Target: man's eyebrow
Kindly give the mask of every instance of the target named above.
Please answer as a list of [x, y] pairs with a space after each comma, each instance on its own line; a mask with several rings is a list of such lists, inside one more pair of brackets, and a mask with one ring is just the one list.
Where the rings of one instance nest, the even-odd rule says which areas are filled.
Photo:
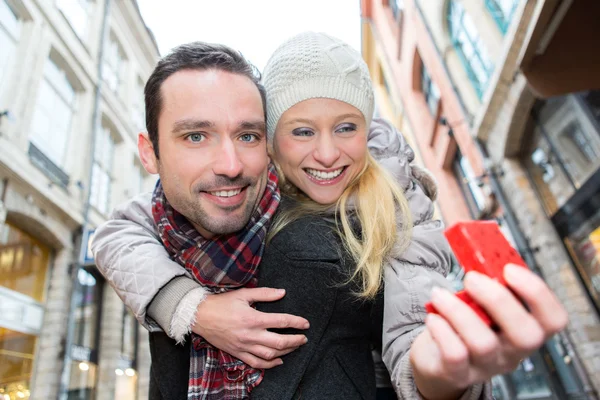
[[177, 121], [173, 124], [172, 133], [176, 134], [182, 132], [203, 129], [210, 128], [214, 127], [214, 123], [210, 121], [206, 120], [185, 119]]
[[240, 129], [251, 130], [255, 130], [263, 132], [267, 131], [266, 130], [266, 125], [264, 121], [244, 121], [239, 124]]

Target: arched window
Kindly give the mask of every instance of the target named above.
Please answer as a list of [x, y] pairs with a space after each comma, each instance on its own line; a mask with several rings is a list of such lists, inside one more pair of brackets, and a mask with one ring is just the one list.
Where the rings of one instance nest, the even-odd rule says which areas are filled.
[[485, 0], [486, 7], [490, 12], [501, 30], [504, 34], [508, 28], [514, 15], [519, 0]]
[[483, 96], [494, 67], [486, 48], [482, 41], [472, 18], [466, 12], [460, 1], [450, 1], [447, 16], [449, 31], [452, 42], [464, 65], [471, 81], [479, 98]]

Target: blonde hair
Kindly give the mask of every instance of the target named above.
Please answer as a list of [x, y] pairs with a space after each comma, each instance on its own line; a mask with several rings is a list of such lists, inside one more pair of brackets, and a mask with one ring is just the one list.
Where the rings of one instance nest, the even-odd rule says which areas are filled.
[[[335, 204], [335, 213], [337, 229], [344, 245], [356, 263], [356, 267], [348, 282], [358, 277], [361, 285], [360, 297], [372, 298], [378, 293], [383, 279], [384, 260], [393, 248], [399, 253], [409, 245], [412, 227], [412, 220], [408, 202], [402, 189], [394, 178], [374, 160], [368, 152], [365, 165], [359, 174], [349, 184]], [[290, 223], [306, 215], [330, 215], [332, 205], [320, 205], [298, 191], [291, 183], [287, 182], [279, 166], [280, 190], [285, 194], [297, 200], [297, 204], [279, 213], [269, 234], [269, 240]], [[350, 214], [354, 213], [359, 226], [355, 227]], [[359, 228], [358, 235], [355, 228]]]

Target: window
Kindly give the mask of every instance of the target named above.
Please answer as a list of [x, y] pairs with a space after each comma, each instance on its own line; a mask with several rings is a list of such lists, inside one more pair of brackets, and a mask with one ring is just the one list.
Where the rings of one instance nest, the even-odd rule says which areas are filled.
[[524, 162], [543, 202], [548, 214], [552, 215], [569, 200], [572, 195], [589, 179], [600, 166], [600, 131], [592, 113], [587, 112], [588, 106], [580, 95], [570, 95], [549, 100], [534, 109], [535, 120], [534, 133], [529, 152], [525, 155]]
[[505, 34], [511, 21], [517, 6], [519, 0], [485, 0], [486, 7], [489, 10], [500, 29]]
[[451, 1], [449, 4], [448, 17], [448, 23], [451, 40], [453, 45], [466, 68], [467, 74], [475, 89], [477, 96], [481, 99], [484, 93], [494, 68], [485, 46], [480, 37], [472, 18], [466, 13], [462, 5], [459, 1]]
[[35, 146], [55, 164], [59, 167], [63, 167], [71, 127], [71, 123], [74, 113], [73, 109], [76, 97], [76, 91], [70, 83], [64, 70], [55, 63], [52, 59], [48, 59], [44, 69], [43, 79], [40, 86], [36, 103], [35, 113], [33, 119], [30, 140]]
[[132, 106], [131, 115], [133, 125], [137, 132], [146, 130], [145, 123], [145, 111], [144, 88], [144, 83], [141, 78], [138, 77], [133, 98], [133, 102]]
[[404, 7], [403, 2], [403, 0], [388, 0], [389, 2], [388, 4], [392, 11], [395, 20], [396, 19], [397, 20], [402, 11]]
[[94, 158], [92, 173], [92, 177], [90, 199], [90, 204], [92, 205], [102, 213], [105, 214], [109, 211], [110, 201], [111, 176], [114, 150], [115, 143], [110, 130], [106, 126], [102, 126], [97, 129], [96, 136]]
[[68, 21], [72, 28], [81, 40], [86, 38], [89, 23], [89, 19], [90, 7], [89, 0], [57, 0], [56, 5]]
[[146, 176], [146, 172], [140, 162], [136, 155], [134, 158], [133, 164], [134, 166], [133, 171], [131, 177], [131, 181], [130, 188], [128, 191], [128, 196], [134, 196], [143, 192], [144, 190], [144, 181]]
[[7, 80], [7, 75], [11, 60], [15, 59], [15, 53], [21, 30], [21, 22], [16, 14], [4, 0], [0, 0], [0, 87]]
[[454, 172], [464, 196], [471, 214], [474, 218], [478, 216], [480, 211], [485, 207], [485, 197], [482, 191], [478, 177], [476, 176], [468, 159], [463, 156], [458, 149], [454, 163]]
[[124, 63], [124, 57], [122, 48], [112, 33], [106, 44], [104, 52], [104, 62], [103, 77], [109, 88], [114, 92], [118, 94], [121, 86]]
[[73, 294], [75, 306], [73, 319], [74, 327], [73, 343], [70, 354], [72, 360], [70, 368], [70, 379], [67, 399], [93, 399], [95, 390], [98, 358], [98, 349], [100, 325], [100, 313], [102, 297], [102, 282], [101, 278], [82, 268], [77, 271], [77, 278]]
[[115, 373], [116, 377], [115, 390], [115, 399], [131, 399], [136, 398], [137, 376], [136, 369], [137, 359], [138, 324], [133, 314], [124, 306], [123, 310], [122, 327], [122, 337], [120, 355]]
[[432, 115], [436, 115], [437, 111], [438, 103], [440, 99], [440, 92], [437, 86], [429, 74], [423, 63], [421, 63], [421, 89], [425, 98], [425, 100]]

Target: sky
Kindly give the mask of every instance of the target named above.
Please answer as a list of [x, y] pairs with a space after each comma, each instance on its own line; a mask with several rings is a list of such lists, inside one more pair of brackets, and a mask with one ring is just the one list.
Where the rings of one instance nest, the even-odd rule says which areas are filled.
[[225, 44], [242, 52], [246, 58], [262, 71], [273, 51], [286, 39], [298, 33], [309, 30], [324, 32], [341, 39], [360, 51], [361, 36], [360, 29], [360, 0], [168, 0], [137, 0], [144, 20], [155, 36], [161, 55], [165, 55], [174, 47], [180, 44], [198, 40]]

